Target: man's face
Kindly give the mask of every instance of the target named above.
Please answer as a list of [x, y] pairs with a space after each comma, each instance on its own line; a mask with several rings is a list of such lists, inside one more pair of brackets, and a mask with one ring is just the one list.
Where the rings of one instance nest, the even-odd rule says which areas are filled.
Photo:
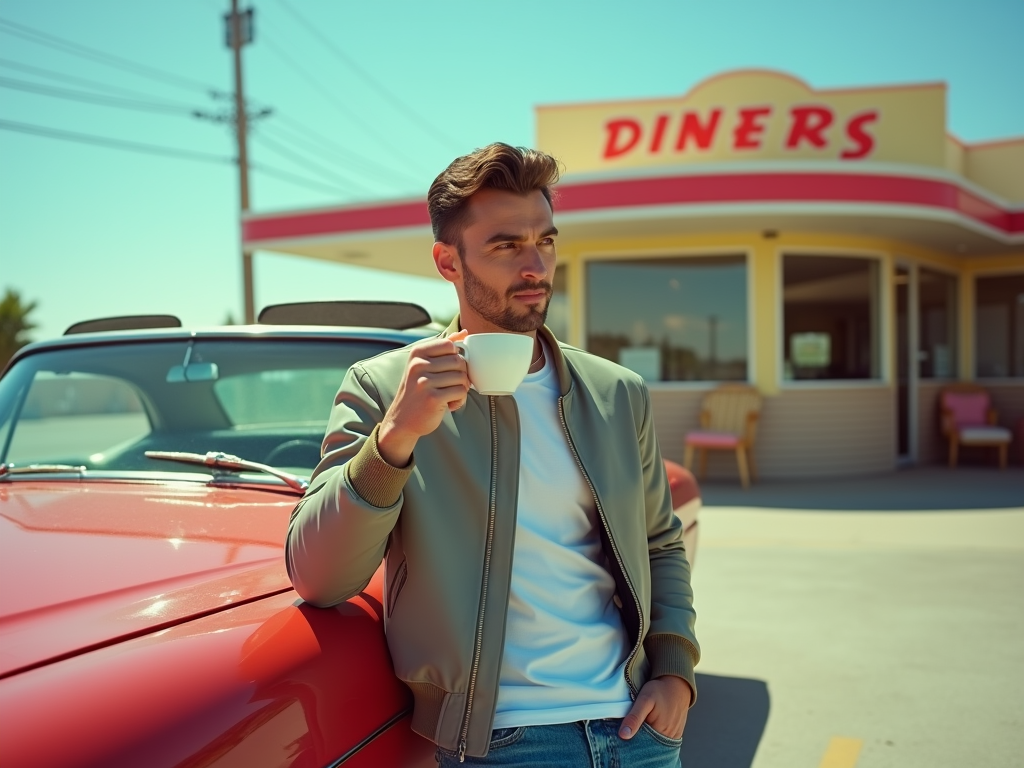
[[500, 190], [486, 189], [474, 194], [469, 203], [469, 224], [463, 231], [460, 252], [460, 280], [456, 281], [464, 321], [471, 319], [482, 329], [524, 333], [536, 331], [544, 324], [552, 290], [551, 279], [555, 265], [555, 238], [557, 231], [553, 224], [551, 208], [541, 192], [536, 191], [524, 196]]

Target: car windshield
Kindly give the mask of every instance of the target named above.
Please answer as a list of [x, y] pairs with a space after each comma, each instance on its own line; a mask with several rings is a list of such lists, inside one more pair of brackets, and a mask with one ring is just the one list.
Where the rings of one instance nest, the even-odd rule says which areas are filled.
[[381, 341], [337, 340], [332, 341], [250, 339], [242, 338], [125, 343], [60, 349], [28, 355], [11, 368], [0, 382], [0, 462], [14, 465], [47, 464], [82, 466], [90, 470], [169, 472], [201, 472], [195, 465], [146, 458], [145, 451], [224, 452], [308, 477], [317, 462], [330, 410], [345, 373], [352, 364], [396, 345]]

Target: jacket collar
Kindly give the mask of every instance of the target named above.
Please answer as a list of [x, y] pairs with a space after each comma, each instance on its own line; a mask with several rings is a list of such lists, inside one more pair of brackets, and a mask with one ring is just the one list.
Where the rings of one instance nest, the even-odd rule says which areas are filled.
[[[558, 377], [561, 396], [567, 395], [571, 388], [572, 379], [568, 365], [565, 359], [558, 341], [546, 325], [539, 330], [552, 354]], [[460, 317], [457, 313], [449, 325], [440, 335], [446, 337], [451, 335], [461, 330]]]

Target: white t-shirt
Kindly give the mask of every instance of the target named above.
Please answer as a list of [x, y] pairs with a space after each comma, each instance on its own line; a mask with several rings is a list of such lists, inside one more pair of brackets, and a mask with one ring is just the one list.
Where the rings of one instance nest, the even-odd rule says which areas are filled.
[[547, 349], [544, 369], [529, 375], [515, 392], [521, 427], [520, 472], [515, 546], [505, 640], [494, 728], [566, 723], [587, 719], [625, 717], [632, 704], [623, 672], [629, 647], [619, 611], [613, 603], [615, 584], [605, 565], [594, 498], [572, 454], [560, 422], [557, 408], [558, 380]]

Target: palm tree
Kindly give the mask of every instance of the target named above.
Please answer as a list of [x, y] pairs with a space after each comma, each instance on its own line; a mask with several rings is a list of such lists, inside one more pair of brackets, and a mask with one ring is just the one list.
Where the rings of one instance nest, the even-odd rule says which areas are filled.
[[30, 342], [26, 334], [37, 326], [27, 317], [37, 308], [37, 302], [23, 303], [19, 293], [13, 289], [7, 288], [0, 303], [0, 369], [3, 368], [16, 351]]

